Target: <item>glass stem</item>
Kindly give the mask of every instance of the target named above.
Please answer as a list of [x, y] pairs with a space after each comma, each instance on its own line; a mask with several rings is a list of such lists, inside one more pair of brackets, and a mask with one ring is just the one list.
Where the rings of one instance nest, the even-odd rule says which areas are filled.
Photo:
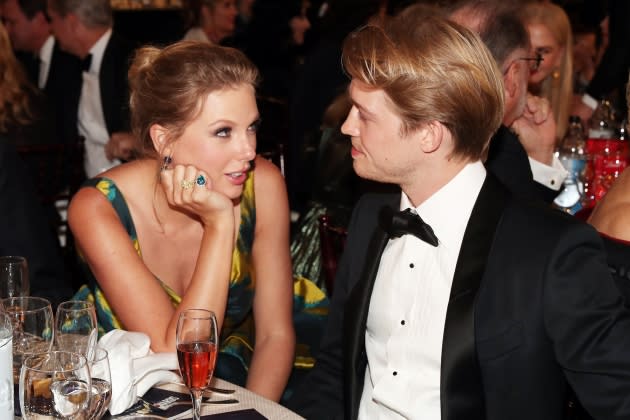
[[192, 389], [191, 392], [193, 407], [193, 419], [196, 420], [200, 420], [201, 405], [202, 395], [202, 390], [200, 389]]

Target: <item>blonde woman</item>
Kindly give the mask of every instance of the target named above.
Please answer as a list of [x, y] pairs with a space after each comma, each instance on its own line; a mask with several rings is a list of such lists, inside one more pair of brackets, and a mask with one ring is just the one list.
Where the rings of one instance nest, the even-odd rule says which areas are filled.
[[533, 50], [542, 57], [542, 62], [538, 69], [530, 74], [529, 83], [530, 92], [548, 99], [551, 104], [557, 125], [556, 136], [557, 142], [563, 138], [567, 128], [572, 95], [573, 84], [572, 33], [570, 22], [566, 12], [559, 6], [549, 2], [529, 3], [524, 8], [524, 22], [528, 29]]

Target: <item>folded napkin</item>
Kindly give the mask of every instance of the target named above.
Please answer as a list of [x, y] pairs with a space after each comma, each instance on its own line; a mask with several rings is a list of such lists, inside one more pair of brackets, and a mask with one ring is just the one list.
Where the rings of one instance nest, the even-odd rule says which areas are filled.
[[171, 371], [179, 369], [176, 353], [153, 353], [150, 349], [150, 338], [144, 333], [119, 330], [112, 330], [103, 336], [99, 341], [99, 346], [108, 351], [112, 383], [112, 397], [109, 410], [112, 415], [120, 414], [136, 402], [138, 396], [142, 396], [150, 388], [158, 383], [169, 382], [181, 382], [179, 375]]

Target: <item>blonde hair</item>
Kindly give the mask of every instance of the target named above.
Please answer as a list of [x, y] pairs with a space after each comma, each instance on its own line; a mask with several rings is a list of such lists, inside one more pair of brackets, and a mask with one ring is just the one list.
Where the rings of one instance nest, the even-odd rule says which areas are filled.
[[345, 71], [352, 77], [376, 89], [382, 89], [387, 95], [402, 120], [401, 134], [405, 134], [433, 121], [438, 121], [450, 131], [455, 141], [454, 155], [474, 159], [484, 159], [490, 138], [501, 124], [504, 111], [504, 93], [502, 75], [495, 61], [479, 37], [471, 31], [436, 14], [434, 9], [421, 4], [410, 7], [394, 18], [385, 21], [382, 26], [368, 25], [350, 35], [344, 42], [342, 60]]
[[540, 24], [545, 26], [550, 32], [556, 41], [564, 49], [557, 78], [553, 73], [542, 81], [540, 94], [550, 101], [557, 125], [556, 138], [559, 142], [564, 136], [567, 129], [573, 90], [573, 44], [571, 24], [567, 15], [563, 8], [550, 2], [528, 3], [523, 10], [524, 24]]
[[34, 117], [30, 99], [32, 95], [36, 94], [36, 90], [29, 82], [20, 64], [14, 55], [6, 28], [0, 22], [0, 79], [3, 83], [0, 87], [0, 133], [7, 133], [12, 127], [30, 124]]
[[204, 97], [214, 91], [243, 84], [256, 85], [258, 78], [258, 72], [256, 68], [242, 52], [232, 48], [222, 47], [198, 41], [181, 41], [165, 48], [145, 47], [138, 50], [129, 71], [131, 123], [133, 132], [139, 144], [136, 149], [141, 157], [157, 157], [149, 132], [151, 125], [158, 124], [168, 128], [169, 136], [165, 144], [174, 141], [182, 135], [186, 126], [201, 112], [201, 104]]

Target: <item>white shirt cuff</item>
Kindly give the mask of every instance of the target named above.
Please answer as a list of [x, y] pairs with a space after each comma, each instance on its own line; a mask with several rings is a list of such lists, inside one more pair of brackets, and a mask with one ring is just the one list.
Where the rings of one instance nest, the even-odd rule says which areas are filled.
[[554, 155], [551, 167], [529, 157], [529, 161], [534, 180], [539, 183], [552, 190], [559, 191], [564, 181], [568, 175], [568, 173], [563, 166], [557, 157]]
[[598, 105], [598, 101], [594, 98], [588, 94], [584, 94], [581, 99], [582, 103], [583, 103], [587, 106], [593, 110], [595, 110], [596, 109]]

